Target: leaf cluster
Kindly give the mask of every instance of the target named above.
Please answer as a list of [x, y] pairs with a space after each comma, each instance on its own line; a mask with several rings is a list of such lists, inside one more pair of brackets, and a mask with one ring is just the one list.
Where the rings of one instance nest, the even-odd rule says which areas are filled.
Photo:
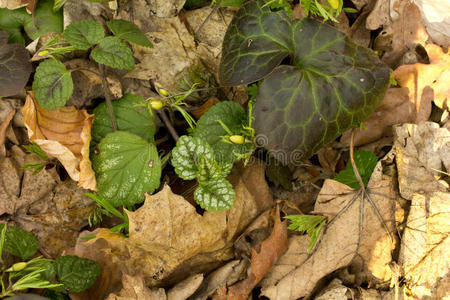
[[[100, 267], [98, 263], [88, 259], [75, 256], [61, 256], [55, 260], [39, 257], [31, 258], [38, 251], [38, 241], [32, 234], [18, 227], [0, 224], [0, 254], [1, 272], [0, 283], [1, 287], [0, 298], [11, 296], [22, 291], [32, 288], [39, 289], [52, 289], [58, 292], [79, 292], [85, 290], [94, 284], [100, 272]], [[9, 265], [3, 259], [3, 255], [6, 252], [21, 259], [22, 261]], [[8, 280], [6, 285], [5, 280], [7, 276]]]
[[92, 20], [85, 20], [72, 23], [65, 29], [62, 35], [54, 39], [37, 53], [38, 59], [49, 58], [40, 63], [36, 70], [35, 77], [32, 88], [39, 103], [44, 109], [55, 109], [66, 104], [73, 92], [73, 83], [70, 71], [67, 70], [63, 63], [57, 60], [56, 56], [76, 50], [88, 50], [92, 48], [91, 57], [100, 64], [119, 69], [132, 70], [135, 66], [132, 51], [124, 41], [126, 41], [146, 47], [152, 47], [151, 43], [135, 24], [121, 19], [117, 19], [106, 22], [108, 28], [113, 34], [113, 36], [105, 36], [105, 32], [102, 25]]

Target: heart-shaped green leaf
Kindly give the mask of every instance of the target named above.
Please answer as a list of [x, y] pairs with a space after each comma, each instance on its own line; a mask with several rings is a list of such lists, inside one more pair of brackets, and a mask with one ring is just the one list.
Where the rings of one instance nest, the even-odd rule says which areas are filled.
[[204, 209], [208, 210], [216, 210], [214, 211], [224, 210], [232, 208], [234, 201], [235, 193], [231, 184], [224, 178], [219, 178], [212, 181], [202, 182], [199, 183], [199, 186], [194, 193], [194, 198], [197, 203]]
[[70, 44], [79, 49], [88, 49], [101, 41], [104, 37], [105, 33], [102, 25], [92, 20], [85, 20], [72, 23], [64, 30], [64, 37]]
[[25, 86], [32, 71], [32, 66], [29, 60], [30, 57], [28, 52], [21, 44], [7, 44], [8, 34], [1, 30], [2, 37], [0, 40], [0, 97], [10, 96], [19, 93]]
[[[259, 87], [256, 104], [253, 111], [255, 119], [254, 126], [257, 135], [262, 135], [263, 145], [274, 153], [276, 158], [286, 163], [299, 163], [308, 158], [324, 145], [330, 142], [346, 130], [356, 125], [366, 118], [380, 103], [389, 84], [389, 70], [371, 50], [357, 45], [342, 33], [327, 25], [311, 19], [304, 19], [300, 21], [290, 21], [290, 42], [283, 43], [293, 61], [293, 66], [282, 65], [275, 68], [266, 68], [264, 76], [269, 72]], [[249, 78], [255, 80], [262, 76], [252, 77], [246, 72], [253, 72], [259, 63], [257, 59], [248, 60], [246, 54], [256, 52], [252, 47], [242, 46], [256, 35], [260, 35], [261, 27], [268, 22], [272, 28], [281, 28], [286, 26], [286, 21], [279, 17], [281, 13], [266, 12], [263, 7], [264, 1], [252, 1], [247, 3], [238, 11], [227, 32], [223, 47], [221, 77], [227, 83], [247, 83]], [[265, 61], [272, 61], [265, 55], [266, 44], [272, 45], [275, 39], [279, 40], [280, 34], [275, 34], [271, 31], [266, 31], [257, 45], [256, 57], [265, 57]], [[279, 61], [279, 53], [270, 53], [269, 56]], [[260, 11], [265, 11], [260, 16], [257, 23], [254, 16]], [[239, 53], [235, 59], [231, 56]], [[272, 46], [267, 46], [271, 52]]]
[[245, 4], [239, 9], [228, 28], [224, 39], [222, 53], [222, 59], [219, 72], [220, 80], [223, 85], [228, 86], [247, 84], [261, 79], [273, 70], [293, 49], [292, 42], [292, 34], [291, 21], [289, 17], [284, 11], [272, 12], [269, 7], [261, 7], [264, 2], [260, 1], [257, 6], [254, 2], [249, 2]]
[[180, 178], [187, 180], [191, 180], [197, 177], [199, 163], [202, 157], [206, 157], [207, 159], [214, 160], [214, 152], [210, 145], [204, 140], [200, 138], [193, 137], [187, 136], [182, 136], [177, 142], [177, 146], [173, 148], [172, 153], [172, 163], [174, 167], [175, 171]]
[[93, 167], [96, 175], [98, 190], [99, 194], [114, 206], [130, 206], [144, 201], [144, 193], [151, 193], [160, 186], [161, 168], [161, 162], [154, 144], [150, 143], [138, 136], [127, 132], [119, 131], [107, 135], [98, 145], [98, 152], [93, 159]]
[[[114, 114], [117, 124], [118, 130], [132, 133], [150, 142], [154, 141], [155, 128], [153, 116], [148, 111], [146, 107], [141, 105], [146, 104], [144, 97], [131, 94], [125, 94], [121, 99], [113, 101], [112, 104]], [[94, 116], [95, 114], [92, 130], [92, 142], [94, 146], [100, 142], [100, 140], [113, 131], [107, 107], [105, 102], [103, 102], [94, 109]]]
[[4, 227], [2, 226], [7, 226], [7, 230], [5, 236], [5, 241], [3, 247], [4, 250], [15, 256], [19, 257], [23, 260], [27, 259], [37, 252], [39, 246], [37, 239], [30, 233], [18, 227], [14, 226], [8, 226], [4, 224], [0, 224], [0, 232]]
[[25, 20], [24, 27], [25, 31], [30, 38], [34, 40], [43, 35], [52, 32], [56, 32], [58, 33], [63, 31], [64, 23], [62, 10], [56, 11], [53, 10], [54, 0], [38, 0], [34, 12], [34, 18], [28, 18]]
[[107, 24], [108, 27], [115, 36], [125, 40], [142, 46], [149, 47], [153, 47], [152, 43], [148, 39], [145, 35], [139, 28], [137, 25], [128, 21], [120, 19], [113, 19], [115, 20], [108, 21]]
[[61, 256], [56, 259], [55, 264], [58, 281], [65, 285], [63, 286], [68, 289], [72, 292], [80, 292], [85, 290], [94, 284], [97, 278], [100, 273], [100, 265], [95, 261], [85, 258], [74, 256]]
[[219, 121], [220, 121], [235, 135], [240, 135], [243, 128], [247, 121], [247, 115], [243, 108], [237, 103], [229, 101], [225, 101], [216, 104], [205, 113], [200, 119], [194, 132], [194, 136], [202, 138], [210, 144], [214, 150], [215, 160], [221, 164], [226, 163], [233, 163], [236, 159], [234, 152], [238, 154], [244, 154], [249, 152], [251, 147], [250, 143], [238, 144], [227, 143], [222, 140], [222, 136], [230, 135]]
[[97, 48], [94, 49], [91, 53], [92, 58], [99, 63], [109, 66], [113, 68], [121, 69], [125, 69], [129, 70], [134, 69], [135, 64], [134, 63], [133, 55], [129, 47], [123, 41], [116, 37], [106, 37], [99, 43]]
[[47, 59], [40, 63], [36, 70], [32, 88], [39, 103], [43, 108], [48, 110], [55, 109], [65, 105], [71, 96], [73, 91], [73, 83], [71, 74], [62, 63], [53, 59]]

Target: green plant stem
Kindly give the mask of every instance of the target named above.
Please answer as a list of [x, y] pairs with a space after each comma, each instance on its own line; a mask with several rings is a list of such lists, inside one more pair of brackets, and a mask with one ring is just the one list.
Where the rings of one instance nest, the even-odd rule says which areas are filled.
[[173, 139], [177, 142], [179, 138], [179, 136], [169, 119], [165, 111], [166, 110], [159, 110], [158, 113], [160, 117], [166, 126]]
[[107, 108], [111, 123], [112, 128], [114, 132], [117, 131], [117, 124], [115, 119], [111, 101], [110, 92], [109, 88], [107, 84], [105, 72], [105, 66], [101, 64], [99, 64], [99, 70], [101, 75], [102, 81], [102, 86], [103, 86], [106, 103]]

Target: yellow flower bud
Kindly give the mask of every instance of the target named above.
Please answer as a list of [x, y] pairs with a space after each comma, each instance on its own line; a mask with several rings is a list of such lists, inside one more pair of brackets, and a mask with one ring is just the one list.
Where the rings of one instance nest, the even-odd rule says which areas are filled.
[[229, 140], [234, 144], [243, 144], [245, 142], [245, 138], [243, 136], [239, 135], [233, 135], [229, 137]]
[[165, 90], [161, 88], [160, 87], [159, 92], [160, 94], [165, 97], [169, 96], [169, 93]]
[[49, 55], [49, 51], [47, 50], [43, 50], [39, 52], [38, 55], [42, 57]]
[[150, 107], [151, 105], [152, 109], [158, 110], [164, 107], [165, 105], [165, 103], [161, 100], [151, 100], [150, 103]]
[[11, 267], [12, 271], [16, 271], [15, 272], [23, 270], [27, 265], [27, 263], [25, 262], [18, 262], [20, 263], [16, 263]]

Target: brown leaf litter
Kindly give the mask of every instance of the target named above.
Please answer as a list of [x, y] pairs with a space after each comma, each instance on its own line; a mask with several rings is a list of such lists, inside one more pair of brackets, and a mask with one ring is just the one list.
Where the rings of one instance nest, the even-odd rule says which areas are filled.
[[59, 160], [73, 180], [78, 181], [78, 186], [87, 189], [96, 190], [96, 184], [95, 175], [89, 157], [89, 145], [91, 138], [91, 131], [93, 119], [93, 115], [88, 114], [86, 110], [78, 110], [72, 106], [64, 106], [54, 110], [45, 110], [37, 103], [32, 92], [29, 92], [23, 110], [24, 119], [30, 141], [34, 142], [40, 146], [43, 151]]
[[316, 202], [314, 213], [327, 216], [329, 221], [322, 233], [316, 246], [311, 255], [307, 254], [309, 237], [304, 235], [295, 235], [289, 238], [287, 251], [281, 258], [261, 283], [262, 287], [262, 294], [272, 300], [279, 299], [295, 299], [310, 295], [319, 280], [336, 270], [351, 264], [360, 269], [359, 276], [367, 276], [371, 281], [380, 282], [389, 280], [391, 276], [389, 265], [392, 259], [391, 253], [395, 247], [395, 242], [392, 238], [395, 227], [395, 202], [397, 197], [393, 184], [393, 179], [382, 174], [380, 161], [370, 181], [365, 195], [360, 191], [355, 191], [343, 184], [332, 180], [326, 180]]
[[[75, 252], [79, 255], [97, 260], [104, 268], [96, 284], [85, 293], [79, 295], [77, 299], [99, 299], [117, 291], [119, 287], [122, 274], [132, 275], [137, 274], [143, 277], [148, 286], [167, 286], [184, 278], [193, 272], [200, 273], [216, 268], [224, 262], [233, 258], [233, 242], [235, 238], [264, 208], [268, 207], [273, 200], [266, 183], [262, 181], [264, 177], [264, 165], [260, 163], [253, 163], [246, 168], [249, 175], [244, 177], [245, 172], [238, 173], [234, 169], [229, 179], [233, 184], [236, 195], [233, 208], [227, 211], [216, 212], [212, 211], [199, 215], [193, 206], [182, 197], [173, 193], [167, 185], [159, 193], [152, 195], [146, 195], [145, 204], [134, 212], [128, 212], [130, 233], [128, 239], [112, 233], [107, 229], [101, 228], [92, 232], [83, 232], [81, 236], [95, 234], [96, 238], [89, 240], [79, 240]], [[260, 178], [261, 184], [255, 185], [258, 181], [253, 180], [252, 184], [246, 180], [251, 177]], [[111, 271], [116, 275], [111, 277]]]

